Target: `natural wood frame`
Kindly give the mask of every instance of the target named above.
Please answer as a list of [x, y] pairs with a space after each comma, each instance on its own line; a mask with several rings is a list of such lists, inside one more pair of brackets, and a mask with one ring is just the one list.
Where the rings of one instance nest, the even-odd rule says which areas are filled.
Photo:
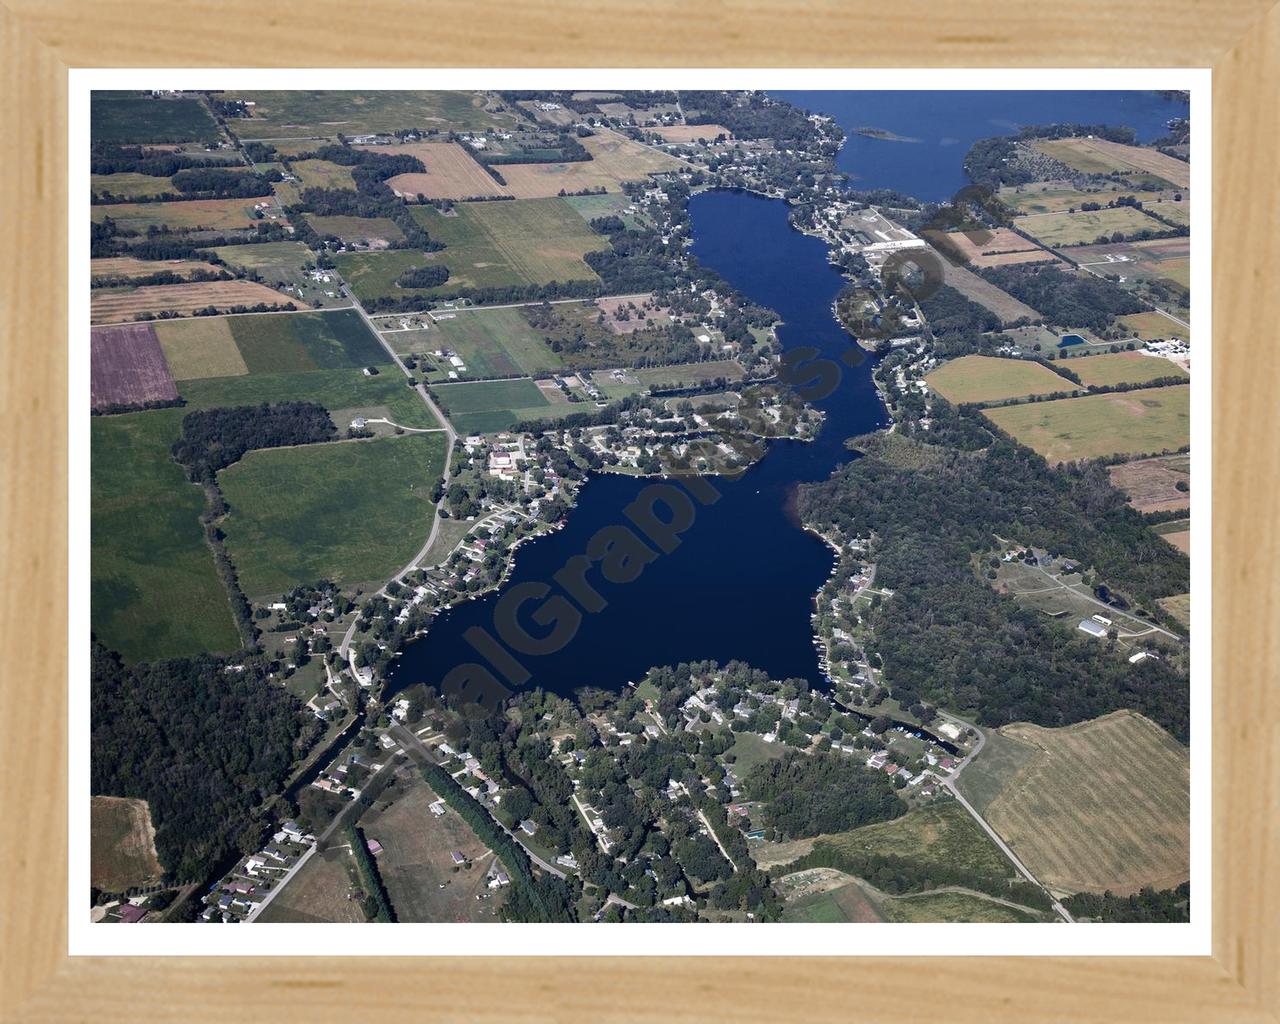
[[[1280, 9], [1266, 0], [1227, 0], [1205, 7], [1188, 0], [1128, 4], [1083, 0], [1066, 9], [1041, 3], [805, 0], [797, 4], [720, 3], [697, 9], [669, 0], [616, 10], [584, 0], [553, 0], [549, 6], [452, 0], [418, 6], [401, 0], [276, 6], [229, 0], [213, 5], [12, 0], [0, 8], [0, 72], [5, 160], [1, 224], [11, 247], [0, 277], [0, 392], [6, 428], [0, 435], [0, 570], [5, 630], [0, 786], [0, 1021], [266, 1018], [276, 1015], [346, 1021], [363, 1005], [384, 1019], [561, 1020], [860, 1018], [901, 1021], [1280, 1021], [1280, 907], [1275, 870], [1280, 837], [1280, 696], [1268, 686], [1280, 677], [1280, 654], [1269, 633], [1280, 600], [1274, 482], [1280, 475], [1280, 366], [1269, 345], [1280, 319], [1280, 290], [1271, 279], [1280, 254], [1275, 222], [1280, 96]], [[271, 66], [283, 62], [319, 66], [848, 66], [1214, 67], [1214, 566], [1214, 926], [1211, 958], [1134, 958], [763, 960], [548, 959], [464, 960], [175, 958], [154, 961], [66, 956], [66, 604], [67, 592], [66, 277], [66, 70], [72, 66]]]

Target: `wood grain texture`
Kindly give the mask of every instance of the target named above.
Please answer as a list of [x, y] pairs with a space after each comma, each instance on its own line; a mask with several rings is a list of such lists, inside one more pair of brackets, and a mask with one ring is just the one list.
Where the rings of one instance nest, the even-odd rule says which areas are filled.
[[[1, 143], [5, 153], [0, 228], [10, 247], [0, 279], [0, 510], [0, 572], [6, 660], [0, 740], [0, 1019], [11, 1021], [264, 1020], [443, 1020], [468, 1022], [781, 1020], [1006, 1021], [1276, 1021], [1280, 1009], [1278, 855], [1280, 848], [1280, 661], [1274, 629], [1278, 608], [1276, 481], [1280, 476], [1280, 363], [1272, 353], [1280, 300], [1273, 278], [1280, 247], [1274, 227], [1280, 154], [1280, 14], [1265, 2], [1170, 0], [1125, 5], [1089, 0], [1070, 5], [970, 3], [712, 3], [696, 8], [669, 0], [620, 13], [605, 3], [557, 0], [545, 5], [247, 2], [83, 3], [18, 0], [0, 8]], [[537, 960], [69, 960], [65, 954], [66, 392], [65, 71], [68, 66], [270, 66], [284, 62], [305, 66], [1190, 66], [1215, 66], [1215, 457], [1214, 700], [1215, 956], [1195, 959], [1113, 959]], [[782, 926], [764, 940], [786, 942]]]

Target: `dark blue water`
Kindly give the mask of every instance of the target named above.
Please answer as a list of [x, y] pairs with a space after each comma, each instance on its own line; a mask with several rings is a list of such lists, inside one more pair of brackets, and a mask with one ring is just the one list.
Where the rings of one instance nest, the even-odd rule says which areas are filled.
[[[1189, 104], [1148, 91], [945, 91], [784, 91], [775, 95], [814, 112], [833, 116], [849, 136], [836, 162], [840, 170], [850, 174], [857, 189], [891, 188], [926, 201], [943, 201], [968, 183], [961, 164], [968, 149], [978, 139], [1014, 133], [1022, 126], [1062, 123], [1101, 124], [1132, 127], [1143, 143], [1164, 136], [1168, 119], [1189, 115]], [[921, 141], [913, 143], [888, 141], [852, 133], [857, 127], [873, 127]]]
[[[796, 483], [824, 479], [849, 455], [842, 440], [884, 425], [884, 410], [871, 383], [869, 363], [851, 368], [844, 365], [836, 392], [818, 404], [829, 418], [814, 442], [773, 441], [766, 457], [735, 481], [706, 478], [722, 496], [713, 504], [694, 503], [696, 517], [673, 553], [659, 555], [633, 583], [608, 584], [596, 569], [587, 577], [609, 604], [601, 613], [587, 614], [573, 639], [555, 655], [519, 657], [533, 678], [526, 684], [565, 694], [586, 685], [613, 689], [640, 678], [651, 666], [703, 659], [744, 660], [776, 677], [821, 680], [810, 625], [812, 598], [832, 566], [831, 551], [787, 516], [787, 500]], [[851, 348], [848, 337], [831, 316], [830, 305], [844, 281], [826, 262], [826, 245], [790, 228], [784, 203], [741, 193], [717, 192], [698, 195], [690, 203], [697, 256], [754, 300], [778, 311], [785, 321], [778, 334], [783, 347], [815, 346], [825, 358], [837, 360]], [[589, 539], [603, 527], [629, 524], [622, 511], [651, 481], [602, 473], [586, 483], [563, 531], [521, 547], [508, 588], [527, 581], [553, 583], [553, 575], [573, 556], [586, 552]], [[482, 661], [462, 634], [476, 624], [494, 633], [494, 608], [498, 593], [455, 607], [438, 618], [424, 638], [410, 645], [389, 676], [390, 692], [421, 681], [437, 685], [454, 665]], [[530, 633], [546, 632], [530, 622]]]
[[[844, 281], [827, 262], [825, 244], [790, 228], [784, 203], [741, 193], [712, 192], [690, 200], [695, 254], [752, 300], [777, 310], [785, 322], [778, 334], [784, 349], [812, 346], [841, 369], [834, 393], [816, 403], [828, 416], [816, 442], [773, 442], [766, 457], [735, 481], [707, 478], [721, 495], [714, 504], [693, 503], [697, 513], [673, 553], [659, 555], [634, 582], [609, 584], [595, 568], [586, 577], [608, 605], [601, 611], [583, 615], [581, 625], [566, 646], [552, 654], [517, 656], [530, 678], [522, 684], [566, 695], [585, 685], [616, 690], [654, 666], [704, 659], [745, 661], [779, 678], [821, 679], [810, 628], [813, 595], [831, 569], [832, 554], [788, 515], [788, 500], [798, 483], [824, 479], [849, 457], [844, 439], [883, 426], [886, 414], [871, 382], [869, 361], [850, 367], [840, 361], [851, 345], [829, 309]], [[929, 200], [942, 200], [965, 183], [961, 161], [971, 141], [1014, 130], [1021, 124], [1071, 121], [1131, 125], [1144, 140], [1159, 136], [1169, 118], [1186, 114], [1186, 106], [1149, 93], [898, 93], [783, 93], [791, 101], [837, 117], [846, 130], [867, 125], [922, 139], [921, 143], [885, 142], [851, 134], [839, 162], [861, 188], [888, 187]], [[561, 593], [553, 578], [601, 529], [629, 524], [622, 510], [653, 482], [603, 473], [587, 482], [562, 531], [521, 547], [514, 572], [502, 591], [458, 606], [438, 617], [425, 637], [409, 646], [389, 674], [389, 693], [421, 681], [437, 686], [457, 665], [487, 664], [463, 635], [475, 626], [496, 634], [494, 609], [499, 599], [521, 583], [544, 583]], [[526, 621], [527, 631], [539, 636], [547, 631]]]

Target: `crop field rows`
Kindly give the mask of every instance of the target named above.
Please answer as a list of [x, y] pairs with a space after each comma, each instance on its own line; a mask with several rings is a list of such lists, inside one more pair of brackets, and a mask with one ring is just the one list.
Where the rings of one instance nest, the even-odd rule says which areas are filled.
[[1128, 206], [1087, 211], [1034, 214], [1016, 218], [1015, 223], [1020, 230], [1029, 234], [1045, 245], [1057, 247], [1094, 243], [1101, 238], [1111, 241], [1117, 233], [1126, 238], [1139, 235], [1145, 231], [1157, 233], [1169, 230], [1167, 226], [1152, 218], [1142, 211]]
[[227, 231], [252, 227], [258, 221], [251, 212], [256, 204], [270, 199], [270, 198], [195, 199], [165, 202], [108, 204], [91, 206], [91, 219], [98, 224], [110, 218], [121, 230], [144, 233], [151, 227], [168, 227], [175, 230], [199, 230]]
[[91, 322], [95, 324], [120, 323], [137, 319], [140, 314], [168, 313], [185, 316], [210, 308], [224, 310], [236, 307], [283, 306], [296, 299], [259, 283], [242, 280], [215, 280], [173, 284], [93, 288], [90, 299]]
[[406, 155], [418, 158], [426, 168], [425, 172], [398, 175], [388, 179], [387, 184], [397, 194], [412, 200], [421, 195], [427, 199], [465, 200], [480, 197], [511, 196], [510, 191], [498, 182], [458, 143], [446, 142], [421, 142], [409, 144], [365, 147], [359, 148], [387, 155]]
[[[1156, 725], [1134, 712], [1118, 711], [1101, 718], [1060, 729], [1048, 729], [1023, 723], [1002, 728], [1005, 738], [1030, 747], [1030, 757], [1009, 776], [983, 815], [1041, 881], [1061, 892], [1110, 890], [1124, 896], [1146, 885], [1168, 889], [1187, 879], [1189, 871], [1189, 767], [1187, 750]], [[981, 757], [966, 772], [966, 776], [981, 764]]]

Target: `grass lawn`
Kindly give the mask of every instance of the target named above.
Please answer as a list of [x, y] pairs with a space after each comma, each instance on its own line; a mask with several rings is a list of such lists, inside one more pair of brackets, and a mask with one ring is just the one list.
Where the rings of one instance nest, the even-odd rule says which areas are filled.
[[1102, 354], [1058, 360], [1058, 365], [1075, 372], [1086, 385], [1105, 386], [1124, 384], [1138, 384], [1169, 377], [1189, 378], [1189, 373], [1169, 360], [1145, 355], [1138, 352], [1123, 352]]
[[91, 419], [91, 626], [99, 639], [131, 662], [189, 655], [205, 651], [232, 652], [241, 646], [226, 595], [198, 519], [204, 508], [204, 496], [171, 458], [169, 448], [179, 435], [184, 409], [173, 408]]
[[212, 117], [200, 101], [192, 98], [158, 99], [120, 92], [94, 91], [90, 101], [90, 122], [91, 138], [94, 143], [163, 143], [197, 141], [216, 142], [220, 134]]
[[1072, 382], [1035, 361], [974, 355], [967, 355], [958, 359], [947, 361], [927, 375], [926, 383], [953, 404], [999, 401], [1004, 399], [1074, 390]]
[[311, 370], [182, 381], [178, 385], [179, 394], [186, 399], [190, 408], [245, 405], [293, 400], [317, 402], [329, 410], [341, 429], [351, 420], [338, 415], [341, 411], [382, 409], [375, 416], [386, 414], [395, 422], [406, 427], [435, 428], [440, 425], [417, 393], [406, 386], [406, 380], [393, 365], [384, 365], [377, 376], [366, 377], [360, 369]]
[[1176, 450], [1190, 443], [1189, 385], [1180, 385], [1011, 406], [986, 410], [984, 415], [1020, 442], [1034, 449], [1051, 462], [1094, 458], [1120, 453], [1154, 453]]
[[1145, 231], [1158, 232], [1168, 230], [1166, 226], [1133, 207], [1124, 206], [1093, 211], [1066, 212], [1025, 216], [1014, 219], [1016, 227], [1049, 246], [1065, 246], [1094, 243], [1102, 239], [1109, 242], [1117, 231], [1126, 238], [1134, 237]]
[[228, 549], [246, 594], [255, 600], [284, 592], [296, 585], [327, 578], [342, 585], [385, 580], [411, 558], [429, 532], [434, 509], [428, 494], [443, 471], [444, 436], [432, 433], [254, 451], [219, 474], [219, 483], [231, 510], [222, 523]]
[[360, 899], [349, 899], [349, 894], [361, 892], [361, 888], [353, 858], [347, 848], [338, 847], [314, 854], [255, 921], [266, 923], [364, 923], [366, 919]]
[[509, 376], [513, 374], [541, 374], [562, 370], [563, 361], [531, 326], [519, 308], [460, 309], [455, 313], [438, 313], [434, 324], [419, 343], [418, 351], [441, 348], [456, 351], [467, 367], [464, 377], [471, 378]]
[[626, 194], [606, 193], [608, 194], [565, 197], [564, 201], [586, 221], [608, 216], [618, 216], [628, 228], [637, 228], [643, 219], [640, 215], [625, 212], [634, 201]]
[[309, 277], [304, 268], [314, 267], [314, 255], [302, 242], [281, 241], [227, 246], [211, 250], [229, 266], [256, 272], [270, 286], [280, 288], [292, 287], [298, 298], [309, 305], [315, 300], [325, 305], [345, 304], [347, 300], [341, 296], [333, 297], [326, 295], [326, 291], [339, 292], [335, 274], [330, 283], [318, 282]]
[[739, 778], [743, 778], [759, 764], [780, 758], [787, 747], [781, 743], [768, 743], [759, 735], [747, 732], [735, 733], [735, 743], [724, 753], [733, 755], [735, 759], [732, 763]]

